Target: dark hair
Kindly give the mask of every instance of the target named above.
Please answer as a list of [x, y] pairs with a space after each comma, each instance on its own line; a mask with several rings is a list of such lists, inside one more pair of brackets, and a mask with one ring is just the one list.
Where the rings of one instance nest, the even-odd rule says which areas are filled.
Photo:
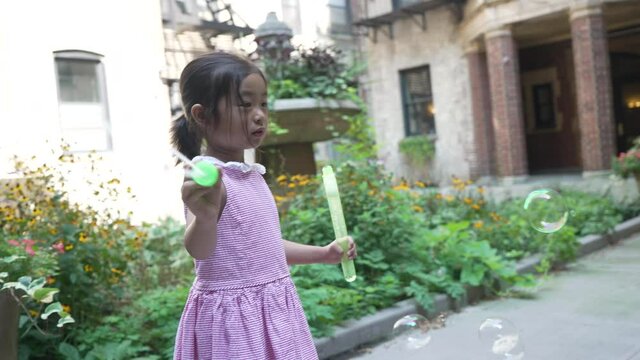
[[[200, 154], [206, 127], [214, 124], [208, 122], [202, 125], [195, 121], [192, 116], [191, 109], [195, 104], [201, 104], [205, 109], [206, 120], [218, 121], [218, 104], [221, 99], [225, 99], [230, 105], [233, 100], [231, 95], [235, 95], [240, 100], [240, 84], [248, 75], [256, 73], [266, 80], [261, 70], [254, 64], [248, 60], [239, 56], [220, 51], [218, 51], [200, 56], [188, 63], [182, 72], [180, 78], [180, 90], [183, 110], [183, 114], [175, 118], [172, 122], [170, 131], [172, 142], [175, 148], [190, 159]], [[232, 106], [227, 106], [229, 112]]]

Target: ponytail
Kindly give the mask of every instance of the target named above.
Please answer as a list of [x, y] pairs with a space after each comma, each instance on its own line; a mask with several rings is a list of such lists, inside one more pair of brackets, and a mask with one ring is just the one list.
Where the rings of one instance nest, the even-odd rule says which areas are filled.
[[171, 141], [174, 147], [188, 158], [191, 159], [201, 154], [202, 137], [189, 123], [184, 113], [181, 113], [172, 120], [170, 131], [171, 137]]

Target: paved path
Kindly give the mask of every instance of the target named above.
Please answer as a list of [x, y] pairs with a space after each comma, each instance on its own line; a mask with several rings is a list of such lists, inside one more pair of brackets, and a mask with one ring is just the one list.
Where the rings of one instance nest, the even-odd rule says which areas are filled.
[[480, 342], [478, 335], [478, 327], [486, 318], [499, 317], [510, 320], [520, 331], [520, 340], [524, 347], [524, 359], [531, 360], [640, 360], [640, 233], [614, 246], [609, 247], [583, 258], [569, 266], [568, 271], [558, 272], [543, 282], [532, 299], [503, 299], [483, 302], [466, 308], [460, 313], [451, 315], [448, 319], [446, 327], [431, 331], [431, 341], [425, 346], [417, 350], [408, 350], [403, 342], [396, 339], [334, 358], [335, 359], [380, 360], [468, 360], [497, 359], [486, 345]]

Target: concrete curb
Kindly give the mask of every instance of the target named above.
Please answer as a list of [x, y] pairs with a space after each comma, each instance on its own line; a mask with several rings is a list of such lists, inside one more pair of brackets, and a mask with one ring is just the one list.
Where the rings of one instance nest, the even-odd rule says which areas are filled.
[[[317, 339], [313, 339], [320, 359], [325, 359], [331, 356], [337, 355], [367, 343], [381, 340], [389, 335], [394, 323], [403, 316], [416, 313], [425, 314], [424, 310], [412, 299], [401, 301], [390, 307], [357, 320], [349, 320], [341, 326], [336, 328], [333, 336]], [[640, 230], [640, 216], [617, 225], [611, 233], [600, 235], [589, 235], [579, 239], [580, 246], [577, 257], [582, 257], [629, 237]], [[455, 301], [442, 294], [437, 295], [434, 300], [434, 313], [437, 314], [445, 311], [456, 310], [486, 296], [483, 288], [467, 288], [466, 296], [460, 301]], [[516, 266], [518, 273], [522, 274], [535, 272], [535, 268], [542, 259], [538, 256], [531, 256], [520, 261]]]

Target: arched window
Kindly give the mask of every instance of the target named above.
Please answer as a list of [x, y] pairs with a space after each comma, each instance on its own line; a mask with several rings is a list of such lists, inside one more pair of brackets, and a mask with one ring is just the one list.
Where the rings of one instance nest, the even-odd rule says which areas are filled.
[[101, 55], [85, 51], [76, 50], [54, 51], [55, 67], [57, 82], [60, 124], [62, 136], [65, 142], [69, 143], [71, 151], [107, 151], [112, 149], [111, 130], [108, 109], [104, 70]]

